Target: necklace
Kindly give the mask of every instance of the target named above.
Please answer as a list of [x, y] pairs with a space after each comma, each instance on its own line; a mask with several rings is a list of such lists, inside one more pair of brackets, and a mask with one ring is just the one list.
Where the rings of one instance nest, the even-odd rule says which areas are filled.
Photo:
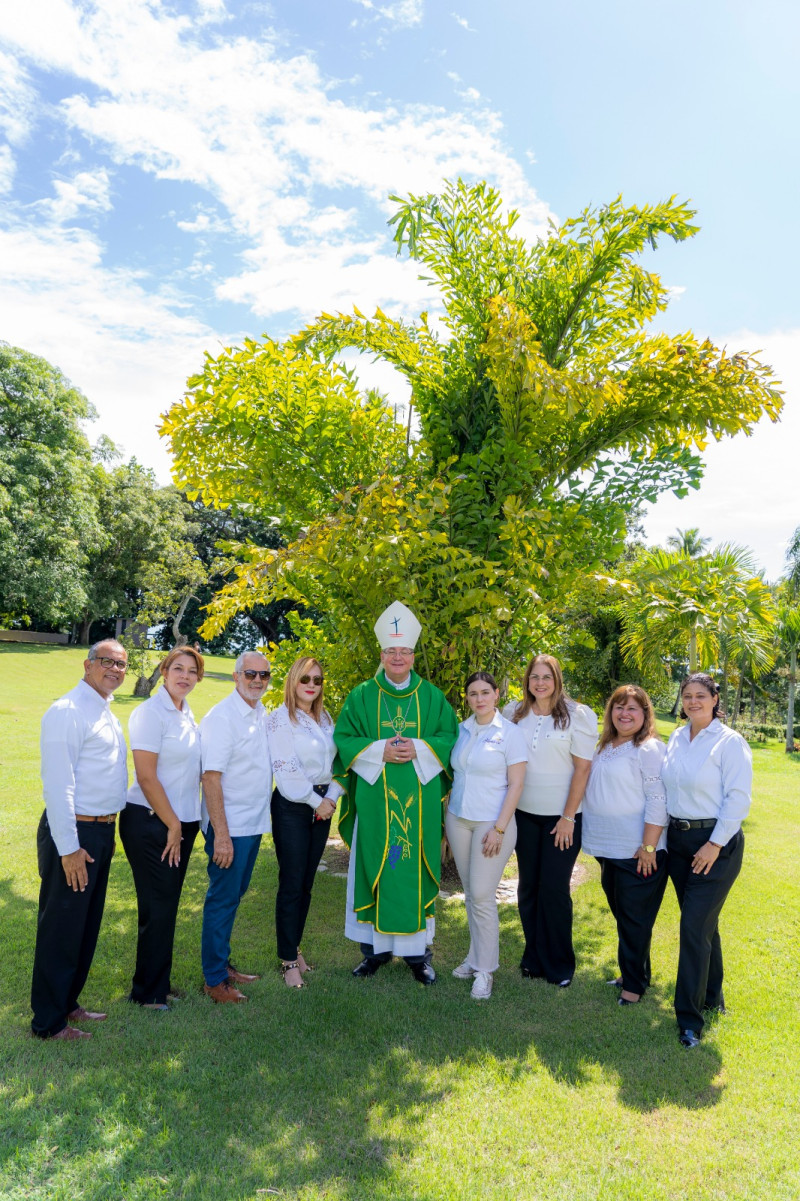
[[396, 736], [401, 736], [409, 723], [407, 720], [411, 705], [414, 700], [415, 693], [410, 696], [404, 713], [398, 700], [396, 716], [393, 718], [384, 693], [382, 691], [381, 696], [388, 720], [380, 723], [382, 727], [387, 726], [393, 730]]

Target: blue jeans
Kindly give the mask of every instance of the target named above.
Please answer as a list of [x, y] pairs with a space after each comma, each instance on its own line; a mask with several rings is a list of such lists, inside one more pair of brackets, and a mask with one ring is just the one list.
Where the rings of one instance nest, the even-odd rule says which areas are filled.
[[230, 956], [230, 939], [239, 904], [248, 888], [261, 842], [262, 835], [232, 837], [234, 852], [233, 862], [229, 868], [221, 868], [213, 862], [214, 844], [213, 828], [210, 823], [205, 838], [205, 846], [209, 859], [208, 865], [209, 885], [204, 902], [201, 944], [201, 957], [204, 980], [209, 987], [214, 987], [227, 979]]

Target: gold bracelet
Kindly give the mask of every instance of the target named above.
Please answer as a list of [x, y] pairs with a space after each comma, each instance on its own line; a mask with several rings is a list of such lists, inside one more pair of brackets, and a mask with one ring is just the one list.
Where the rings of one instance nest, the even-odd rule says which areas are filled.
[[505, 832], [505, 830], [501, 830], [500, 828], [495, 825], [494, 824], [493, 829], [493, 830], [498, 833], [502, 837], [504, 836]]

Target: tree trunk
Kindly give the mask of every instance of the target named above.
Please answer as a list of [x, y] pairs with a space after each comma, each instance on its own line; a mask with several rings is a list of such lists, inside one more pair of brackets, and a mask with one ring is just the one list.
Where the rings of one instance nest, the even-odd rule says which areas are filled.
[[737, 723], [740, 712], [742, 694], [744, 682], [744, 673], [743, 664], [740, 666], [739, 677], [733, 711], [729, 725], [735, 728]]
[[93, 616], [90, 614], [83, 614], [81, 618], [80, 628], [77, 641], [81, 645], [90, 645], [90, 639], [91, 627], [93, 623]]
[[670, 711], [670, 716], [676, 719], [679, 709], [681, 694], [681, 687], [679, 683], [675, 700]]
[[140, 675], [133, 690], [133, 696], [139, 698], [149, 698], [158, 680], [160, 673], [160, 663], [150, 676], [143, 674]]
[[182, 600], [173, 620], [172, 629], [174, 640], [174, 648], [183, 646], [187, 644], [188, 638], [180, 632], [180, 623], [184, 615], [186, 607], [191, 599], [193, 594], [189, 593]]
[[695, 673], [698, 670], [697, 665], [697, 635], [696, 628], [693, 627], [690, 632], [689, 649], [689, 674]]
[[729, 713], [729, 698], [728, 694], [729, 688], [728, 671], [729, 673], [729, 657], [727, 652], [723, 660], [723, 665], [721, 689], [721, 703], [723, 711], [727, 717]]
[[750, 720], [751, 724], [755, 724], [755, 712], [756, 690], [754, 681], [751, 681], [750, 690]]
[[797, 663], [797, 648], [794, 644], [791, 649], [788, 694], [786, 743], [785, 748], [787, 753], [794, 752], [794, 726], [795, 694]]

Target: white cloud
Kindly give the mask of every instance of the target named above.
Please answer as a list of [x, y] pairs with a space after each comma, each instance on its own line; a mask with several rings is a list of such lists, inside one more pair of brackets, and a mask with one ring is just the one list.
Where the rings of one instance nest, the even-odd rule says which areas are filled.
[[36, 104], [36, 96], [19, 61], [13, 55], [0, 52], [0, 130], [12, 145], [21, 144], [29, 134], [35, 118]]
[[108, 171], [104, 168], [99, 168], [93, 171], [83, 171], [76, 173], [70, 180], [56, 179], [53, 185], [56, 197], [37, 202], [36, 206], [40, 212], [46, 212], [54, 223], [58, 225], [68, 222], [79, 216], [106, 212], [111, 209], [110, 180]]
[[465, 30], [469, 32], [476, 32], [470, 25], [468, 19], [454, 12], [451, 12], [451, 16], [454, 21]]
[[709, 445], [704, 455], [706, 470], [701, 488], [680, 501], [671, 494], [661, 497], [649, 512], [644, 524], [649, 542], [662, 543], [677, 528], [697, 527], [716, 544], [728, 541], [751, 546], [770, 579], [777, 579], [784, 569], [783, 558], [789, 536], [800, 523], [800, 504], [797, 489], [797, 464], [800, 441], [800, 329], [764, 334], [745, 329], [714, 340], [720, 345], [727, 345], [730, 354], [741, 348], [752, 352], [762, 347], [761, 360], [772, 365], [785, 390], [785, 407], [779, 424], [763, 418], [749, 438], [744, 433]]
[[376, 3], [371, 0], [354, 0], [362, 7], [372, 12], [399, 27], [410, 27], [422, 23], [424, 5], [423, 0], [395, 0], [389, 3]]
[[0, 147], [0, 194], [10, 191], [13, 184], [16, 168], [15, 160], [9, 146], [4, 145]]

